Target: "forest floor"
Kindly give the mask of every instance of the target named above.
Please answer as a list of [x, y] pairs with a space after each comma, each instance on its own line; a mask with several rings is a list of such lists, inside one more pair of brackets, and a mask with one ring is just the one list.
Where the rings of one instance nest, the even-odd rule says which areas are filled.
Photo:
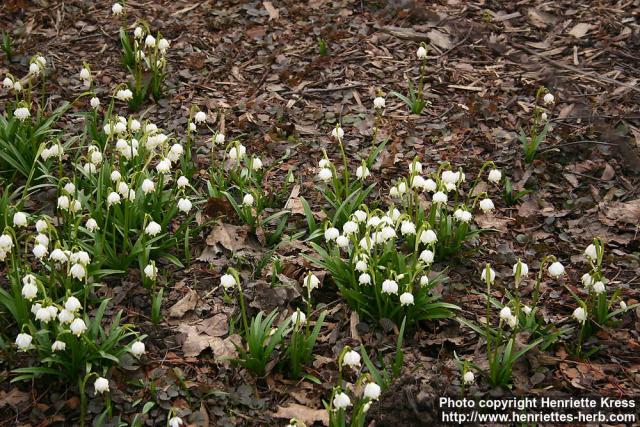
[[[603, 264], [609, 287], [618, 288], [629, 306], [640, 301], [640, 112], [640, 0], [559, 2], [471, 0], [409, 1], [310, 0], [254, 1], [127, 1], [127, 22], [143, 19], [169, 39], [167, 97], [143, 105], [143, 115], [176, 134], [186, 126], [191, 104], [208, 112], [209, 128], [238, 139], [269, 166], [265, 188], [279, 188], [291, 171], [298, 182], [289, 207], [301, 194], [318, 213], [324, 201], [314, 185], [323, 149], [334, 160], [341, 154], [329, 135], [337, 122], [342, 123], [346, 153], [356, 168], [359, 154], [369, 147], [375, 115], [371, 104], [379, 89], [388, 95], [379, 138], [390, 140], [372, 168], [371, 179], [378, 183], [370, 199], [388, 201], [390, 184], [416, 156], [431, 167], [445, 160], [474, 177], [484, 162], [492, 159], [517, 188], [531, 191], [510, 206], [502, 197], [494, 197], [496, 212], [473, 218], [479, 226], [494, 229], [468, 244], [469, 254], [433, 266], [448, 276], [441, 290], [444, 300], [462, 306], [459, 316], [474, 321], [484, 317], [485, 301], [479, 273], [488, 261], [499, 277], [492, 297], [503, 299], [513, 264], [521, 257], [537, 273], [544, 255], [555, 255], [568, 269], [563, 280], [542, 279], [540, 313], [550, 324], [573, 326], [571, 315], [577, 304], [568, 289], [578, 292], [585, 271], [582, 252], [595, 236], [607, 243]], [[151, 324], [148, 292], [139, 286], [139, 271], [109, 282], [110, 314], [122, 308], [128, 321], [147, 334], [145, 360], [113, 375], [112, 400], [115, 412], [126, 418], [140, 410], [135, 400], [156, 400], [146, 425], [163, 425], [170, 407], [193, 425], [284, 425], [294, 416], [310, 424], [327, 422], [322, 400], [328, 399], [337, 376], [336, 359], [343, 345], [365, 346], [375, 357], [394, 353], [398, 327], [361, 321], [340, 296], [329, 275], [309, 263], [303, 254], [313, 255], [313, 248], [299, 240], [268, 249], [260, 236], [248, 235], [237, 218], [212, 198], [200, 208], [203, 214], [220, 219], [191, 244], [195, 262], [166, 276], [162, 323]], [[5, 0], [0, 7], [0, 25], [12, 35], [17, 54], [12, 62], [0, 60], [0, 73], [25, 74], [30, 56], [40, 51], [51, 61], [46, 90], [56, 99], [72, 100], [78, 93], [78, 72], [84, 60], [92, 65], [100, 97], [107, 97], [111, 86], [128, 78], [120, 60], [119, 19], [112, 17], [110, 1]], [[318, 380], [291, 380], [275, 371], [259, 379], [224, 358], [233, 353], [234, 333], [228, 322], [236, 307], [225, 300], [218, 281], [232, 260], [243, 259], [241, 272], [252, 311], [299, 307], [302, 280], [309, 269], [323, 279], [315, 301], [329, 312], [307, 373]], [[511, 390], [494, 389], [480, 380], [465, 389], [472, 396], [547, 395], [574, 396], [584, 395], [635, 396], [640, 395], [639, 311], [629, 310], [614, 327], [601, 329], [592, 339], [602, 348], [587, 360], [574, 357], [569, 350], [570, 336], [544, 351], [532, 351], [515, 366]], [[460, 371], [453, 354], [486, 367], [484, 340], [453, 318], [422, 323], [403, 338], [404, 370], [368, 413], [370, 425], [434, 425], [436, 397], [461, 394]], [[5, 383], [0, 388], [0, 425], [70, 425], [77, 412], [77, 391], [46, 383]], [[557, 99], [549, 115], [550, 130], [533, 163], [524, 163], [517, 135], [530, 118], [537, 88], [544, 85]], [[417, 80], [420, 64], [414, 54], [422, 41], [430, 45], [424, 89], [429, 104], [421, 115], [413, 115], [391, 92], [407, 93], [407, 79]], [[205, 183], [209, 164], [207, 146], [214, 131], [204, 129], [198, 134], [197, 176]], [[275, 256], [284, 262], [278, 279], [287, 286], [272, 289], [269, 273], [255, 274], [257, 262]], [[11, 378], [12, 363], [0, 361], [0, 378]], [[327, 41], [328, 56], [318, 55], [318, 37]], [[102, 400], [95, 398], [88, 411], [99, 414]], [[521, 290], [526, 299], [533, 291], [533, 280]], [[73, 117], [62, 127], [68, 131], [80, 123]], [[304, 215], [292, 217], [304, 228]]]

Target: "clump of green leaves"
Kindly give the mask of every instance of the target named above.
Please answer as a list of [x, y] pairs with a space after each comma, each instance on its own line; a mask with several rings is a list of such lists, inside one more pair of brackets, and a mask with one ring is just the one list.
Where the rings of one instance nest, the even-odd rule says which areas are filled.
[[391, 92], [392, 94], [404, 102], [409, 108], [412, 113], [420, 115], [427, 104], [427, 102], [424, 97], [424, 80], [426, 68], [428, 46], [423, 42], [420, 46], [417, 52], [417, 58], [421, 61], [419, 78], [417, 86], [416, 88], [411, 80], [407, 80], [408, 88], [408, 94], [405, 96], [397, 92]]
[[548, 120], [548, 115], [545, 108], [541, 104], [548, 106], [552, 106], [555, 101], [554, 97], [545, 87], [541, 87], [537, 90], [531, 119], [527, 130], [522, 128], [518, 137], [522, 145], [525, 163], [531, 163], [535, 158], [539, 147], [545, 140], [550, 126]]

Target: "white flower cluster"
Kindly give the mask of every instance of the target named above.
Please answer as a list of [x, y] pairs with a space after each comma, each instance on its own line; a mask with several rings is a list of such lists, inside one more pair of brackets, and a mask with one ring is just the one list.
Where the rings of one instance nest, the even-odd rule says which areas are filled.
[[[415, 194], [426, 193], [432, 193], [431, 198], [432, 203], [441, 206], [447, 206], [449, 199], [448, 193], [462, 191], [461, 186], [466, 180], [466, 175], [462, 170], [456, 171], [445, 169], [438, 173], [429, 174], [427, 177], [423, 176], [423, 164], [416, 160], [409, 165], [409, 173], [407, 177], [402, 179], [395, 185], [390, 188], [389, 193], [391, 197], [404, 201], [406, 197], [411, 197]], [[456, 220], [465, 223], [469, 223], [473, 216], [466, 206], [461, 204], [455, 207], [453, 215]], [[495, 209], [493, 201], [489, 198], [484, 198], [478, 201], [479, 208], [485, 213], [489, 213]], [[493, 183], [499, 183], [502, 177], [501, 171], [493, 168], [488, 175], [488, 180]]]

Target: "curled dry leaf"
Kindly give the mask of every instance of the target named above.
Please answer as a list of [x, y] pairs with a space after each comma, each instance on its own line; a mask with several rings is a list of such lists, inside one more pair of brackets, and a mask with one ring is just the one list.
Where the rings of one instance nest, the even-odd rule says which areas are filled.
[[307, 425], [310, 426], [317, 422], [321, 422], [325, 426], [329, 425], [328, 412], [324, 409], [315, 409], [302, 405], [293, 403], [286, 406], [279, 406], [277, 411], [272, 415], [276, 418], [281, 418], [288, 419], [295, 418], [303, 422]]

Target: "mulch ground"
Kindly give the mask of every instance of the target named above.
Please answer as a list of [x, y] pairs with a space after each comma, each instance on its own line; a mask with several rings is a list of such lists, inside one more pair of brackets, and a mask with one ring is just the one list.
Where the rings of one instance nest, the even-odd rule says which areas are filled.
[[[323, 200], [314, 189], [315, 166], [325, 150], [336, 160], [340, 152], [328, 137], [336, 122], [342, 123], [353, 168], [357, 167], [359, 154], [369, 147], [373, 122], [372, 101], [379, 89], [388, 95], [381, 136], [391, 139], [371, 175], [379, 184], [373, 197], [386, 201], [390, 182], [405, 172], [406, 164], [417, 155], [429, 166], [447, 160], [473, 177], [484, 161], [493, 159], [518, 188], [532, 191], [513, 207], [494, 197], [498, 211], [481, 225], [495, 229], [471, 244], [473, 256], [447, 262], [449, 281], [443, 290], [445, 299], [463, 306], [462, 317], [481, 318], [485, 307], [478, 271], [488, 261], [502, 278], [509, 278], [512, 264], [521, 256], [535, 272], [544, 254], [555, 254], [569, 270], [564, 281], [542, 282], [544, 317], [557, 324], [569, 323], [575, 303], [564, 287], [578, 288], [585, 269], [581, 253], [596, 235], [606, 240], [605, 274], [629, 304], [640, 300], [639, 248], [640, 96], [640, 0], [614, 1], [444, 1], [222, 1], [127, 1], [128, 24], [140, 17], [170, 40], [168, 97], [144, 105], [142, 114], [172, 132], [182, 133], [192, 103], [209, 112], [209, 126], [237, 138], [273, 168], [265, 185], [277, 188], [291, 170], [302, 183], [300, 193], [318, 209]], [[224, 326], [215, 345], [196, 353], [184, 347], [190, 335], [214, 330], [232, 309], [215, 286], [232, 253], [211, 246], [204, 235], [194, 246], [194, 255], [206, 258], [166, 279], [165, 320], [157, 327], [149, 322], [149, 299], [136, 285], [136, 274], [111, 284], [115, 309], [125, 309], [128, 320], [149, 335], [145, 363], [113, 375], [119, 387], [113, 391], [114, 410], [126, 419], [142, 409], [136, 399], [156, 401], [146, 425], [162, 425], [171, 406], [196, 425], [284, 425], [292, 414], [282, 408], [292, 408], [313, 420], [337, 377], [335, 359], [342, 345], [363, 345], [380, 355], [394, 350], [396, 332], [357, 321], [327, 278], [317, 298], [329, 309], [328, 326], [321, 334], [315, 362], [307, 371], [321, 382], [292, 382], [276, 373], [257, 379], [233, 365], [216, 361], [215, 353], [229, 344]], [[0, 73], [25, 74], [30, 56], [41, 51], [52, 63], [47, 88], [54, 104], [80, 94], [78, 75], [83, 60], [91, 64], [102, 99], [116, 83], [126, 81], [118, 39], [119, 19], [112, 18], [110, 1], [5, 0], [0, 7], [0, 23], [12, 35], [17, 53], [13, 62], [0, 61]], [[602, 349], [588, 361], [571, 358], [562, 342], [544, 353], [534, 352], [515, 369], [512, 391], [491, 390], [481, 382], [467, 391], [472, 395], [542, 394], [636, 396], [640, 393], [638, 314], [629, 312], [615, 329], [602, 330], [597, 337]], [[425, 425], [434, 413], [434, 396], [460, 394], [459, 371], [452, 356], [487, 358], [476, 334], [452, 320], [426, 323], [405, 339], [404, 373], [371, 410], [372, 425]], [[0, 417], [4, 424], [70, 425], [79, 404], [73, 390], [45, 384], [5, 384], [0, 386]], [[530, 115], [536, 90], [542, 84], [556, 96], [549, 135], [533, 165], [524, 164], [517, 134]], [[426, 80], [429, 105], [421, 116], [412, 115], [390, 92], [407, 93], [407, 81], [419, 75], [415, 52], [421, 40], [431, 44]], [[296, 306], [295, 291], [272, 292], [261, 278], [246, 284], [253, 308]], [[304, 248], [287, 244], [277, 250], [286, 265], [283, 275], [298, 284], [309, 265], [299, 254]], [[208, 163], [207, 144], [213, 132], [200, 131], [198, 165], [205, 180]], [[15, 360], [0, 361], [0, 378], [9, 378]], [[318, 37], [327, 41], [330, 55], [318, 56]], [[63, 127], [70, 133], [82, 125], [69, 118]], [[267, 249], [251, 247], [251, 258], [260, 259]], [[99, 414], [102, 400], [95, 400], [89, 410]], [[502, 297], [505, 284], [499, 282], [494, 297]]]

